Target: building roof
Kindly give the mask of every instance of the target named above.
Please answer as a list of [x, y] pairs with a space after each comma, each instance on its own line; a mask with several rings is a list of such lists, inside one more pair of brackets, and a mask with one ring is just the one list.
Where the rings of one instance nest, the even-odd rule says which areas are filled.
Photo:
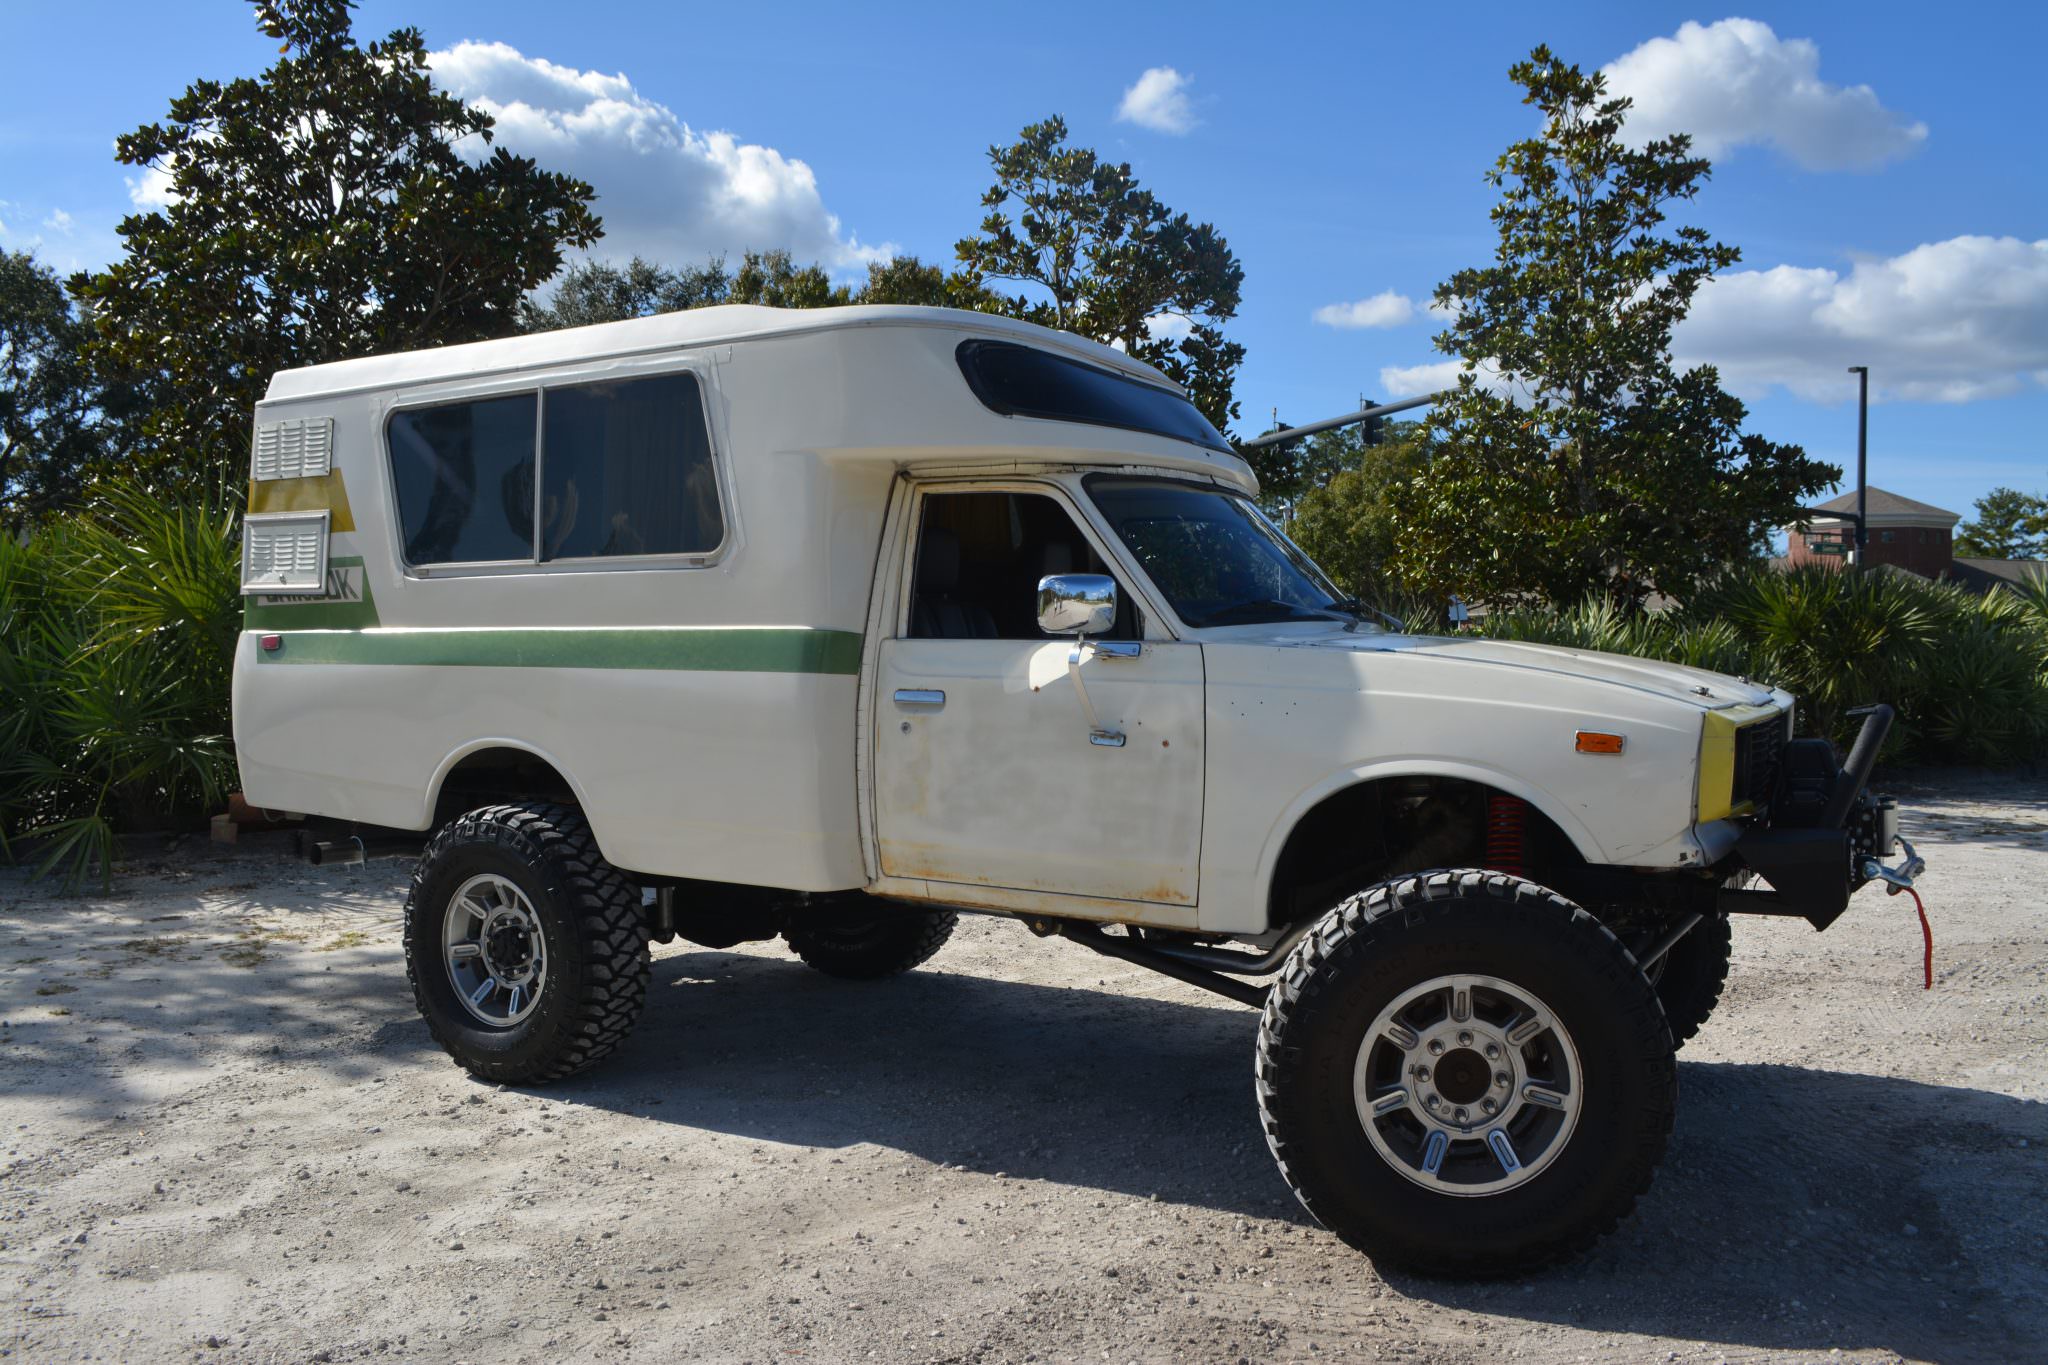
[[1953, 578], [1980, 592], [2001, 584], [2017, 585], [2026, 582], [2048, 582], [2048, 561], [2000, 559], [1958, 556], [1954, 562]]
[[416, 351], [365, 357], [277, 372], [270, 381], [266, 401], [293, 400], [521, 370], [569, 362], [740, 343], [761, 339], [883, 326], [939, 328], [997, 336], [1068, 353], [1091, 363], [1179, 391], [1179, 387], [1154, 368], [1093, 340], [995, 314], [909, 305], [870, 305], [812, 309], [782, 309], [751, 305], [724, 305]]
[[[1870, 525], [1893, 525], [1953, 527], [1961, 518], [1957, 513], [1899, 495], [1875, 486], [1867, 486], [1866, 514]], [[1853, 490], [1816, 505], [1813, 511], [1854, 514], [1857, 510], [1857, 493]], [[1832, 519], [1816, 517], [1816, 522]]]

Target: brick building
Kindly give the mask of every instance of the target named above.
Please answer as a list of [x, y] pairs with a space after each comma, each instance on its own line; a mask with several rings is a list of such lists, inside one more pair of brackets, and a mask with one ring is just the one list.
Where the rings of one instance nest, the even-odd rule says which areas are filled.
[[[1960, 519], [1959, 514], [1871, 486], [1866, 491], [1868, 564], [1905, 570], [1924, 577], [1954, 581], [1981, 593], [1997, 584], [2048, 576], [2048, 562], [2025, 560], [2001, 560], [1954, 556], [1954, 529]], [[1823, 547], [1854, 545], [1854, 526], [1851, 520], [1823, 516], [1815, 516], [1808, 525], [1786, 527], [1788, 555], [1775, 562], [1786, 567], [1818, 562], [1839, 567], [1848, 562], [1846, 554]], [[1854, 490], [1817, 505], [1815, 512], [1855, 514], [1857, 499]]]

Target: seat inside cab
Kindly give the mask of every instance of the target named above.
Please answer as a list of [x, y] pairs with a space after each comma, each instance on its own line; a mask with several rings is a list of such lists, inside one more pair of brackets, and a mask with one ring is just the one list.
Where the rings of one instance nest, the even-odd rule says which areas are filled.
[[[1049, 495], [1015, 492], [985, 491], [931, 494], [924, 498], [913, 584], [909, 633], [912, 638], [1034, 640], [1049, 638], [1036, 625], [1036, 593], [1041, 577], [1064, 573], [1113, 574], [1062, 505]], [[1102, 638], [1127, 640], [1141, 638], [1137, 610], [1120, 580], [1115, 627]]]

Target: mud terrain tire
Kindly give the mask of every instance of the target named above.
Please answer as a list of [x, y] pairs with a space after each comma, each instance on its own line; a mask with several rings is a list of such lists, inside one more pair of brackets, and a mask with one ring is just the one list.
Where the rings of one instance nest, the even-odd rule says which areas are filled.
[[[638, 891], [604, 860], [580, 810], [559, 804], [496, 805], [472, 811], [449, 824], [427, 845], [416, 867], [404, 915], [405, 965], [418, 1007], [436, 1041], [462, 1066], [481, 1079], [510, 1084], [542, 1084], [571, 1076], [604, 1058], [626, 1038], [642, 1009], [651, 965]], [[450, 928], [450, 917], [464, 914], [466, 926], [484, 921], [457, 903], [471, 886], [470, 905], [482, 904], [503, 922], [497, 943], [511, 943], [507, 958], [524, 951], [531, 996], [489, 991], [481, 1015], [463, 1000], [474, 977], [484, 975], [477, 950], [458, 961], [448, 942], [463, 935], [465, 927]], [[502, 1004], [505, 1018], [487, 1018]]]
[[928, 911], [863, 897], [851, 903], [825, 905], [805, 912], [802, 918], [785, 929], [783, 936], [790, 949], [807, 965], [830, 976], [852, 980], [877, 980], [904, 973], [929, 960], [950, 939], [959, 915], [953, 910]]
[[1576, 1254], [1613, 1229], [1649, 1185], [1673, 1124], [1677, 1081], [1671, 1036], [1655, 992], [1621, 942], [1592, 915], [1539, 885], [1494, 872], [1450, 870], [1413, 874], [1369, 889], [1330, 910], [1290, 957], [1267, 1000], [1257, 1047], [1256, 1096], [1270, 1148], [1300, 1201], [1325, 1227], [1384, 1266], [1448, 1277], [1499, 1276], [1527, 1271]]
[[1649, 974], [1664, 1008], [1676, 1047], [1681, 1047], [1698, 1033], [1718, 1003], [1728, 977], [1733, 938], [1728, 915], [1708, 915], [1667, 953]]

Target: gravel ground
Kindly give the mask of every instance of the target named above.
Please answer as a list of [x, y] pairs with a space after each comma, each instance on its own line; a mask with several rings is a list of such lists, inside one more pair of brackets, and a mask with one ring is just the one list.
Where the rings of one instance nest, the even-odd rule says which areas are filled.
[[1907, 831], [1929, 857], [1937, 988], [1924, 994], [1911, 903], [1868, 890], [1824, 937], [1797, 922], [1741, 921], [1729, 997], [1682, 1059], [1679, 1125], [1658, 1183], [1619, 1232], [1576, 1263], [1518, 1282], [1460, 1286], [1381, 1272], [1313, 1225], [1288, 1196], [1259, 1137], [1250, 1081], [1254, 1012], [998, 920], [972, 919], [926, 970], [873, 987], [811, 974], [774, 943], [729, 952], [659, 949], [647, 1014], [630, 1044], [595, 1074], [536, 1093], [475, 1084], [434, 1049], [405, 992], [398, 936], [403, 864], [321, 872], [291, 862], [281, 836], [136, 853], [112, 897], [66, 900], [0, 872], [0, 1354], [28, 1360], [1204, 1360], [2048, 1360], [2048, 1103], [2048, 804], [2042, 783], [1926, 778], [1905, 786]]

